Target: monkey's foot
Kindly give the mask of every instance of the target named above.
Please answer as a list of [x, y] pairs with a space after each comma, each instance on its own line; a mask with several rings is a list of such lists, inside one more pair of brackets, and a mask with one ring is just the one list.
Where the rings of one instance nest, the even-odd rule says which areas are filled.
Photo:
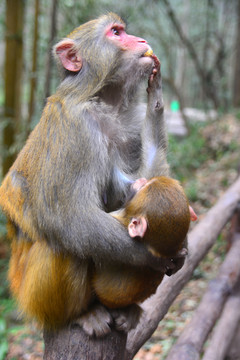
[[112, 324], [112, 318], [110, 314], [106, 308], [100, 304], [98, 304], [94, 306], [86, 313], [73, 322], [73, 325], [77, 325], [81, 326], [86, 333], [90, 336], [102, 337], [110, 333], [111, 329], [110, 325]]
[[114, 319], [115, 326], [117, 330], [127, 332], [136, 327], [139, 321], [141, 315], [143, 311], [141, 307], [136, 304], [133, 304], [125, 308], [111, 310], [111, 313]]

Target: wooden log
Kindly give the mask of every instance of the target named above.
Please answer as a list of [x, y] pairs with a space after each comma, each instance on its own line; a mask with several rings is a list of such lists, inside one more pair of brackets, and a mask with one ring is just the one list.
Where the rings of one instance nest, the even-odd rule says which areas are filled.
[[44, 331], [44, 344], [45, 342], [44, 360], [82, 360], [86, 359], [91, 360], [123, 360], [126, 344], [127, 335], [123, 332], [118, 332], [114, 330], [107, 336], [102, 339], [100, 338], [90, 338], [80, 327], [74, 326], [76, 327], [69, 327], [56, 331]]
[[[194, 228], [189, 235], [189, 254], [183, 268], [176, 274], [170, 278], [165, 277], [158, 289], [155, 295], [145, 301], [142, 305], [144, 312], [136, 329], [129, 333], [127, 344], [126, 359], [132, 359], [141, 346], [142, 346], [156, 329], [160, 320], [164, 317], [172, 303], [186, 283], [189, 281], [195, 268], [212, 246], [222, 229], [232, 216], [240, 199], [240, 178], [238, 178], [234, 184], [230, 187], [217, 203]], [[178, 360], [181, 360], [179, 356]]]
[[[195, 359], [199, 359], [205, 341], [221, 312], [225, 301], [230, 292], [232, 291], [240, 276], [240, 234], [236, 234], [234, 238], [232, 247], [227, 254], [224, 262], [221, 266], [218, 276], [214, 280], [210, 282], [208, 289], [203, 297], [201, 302], [194, 314], [191, 322], [187, 325], [176, 343], [172, 348], [166, 360], [179, 360], [180, 357], [190, 360]], [[194, 357], [187, 356], [190, 348]], [[222, 358], [216, 358], [219, 360]]]
[[[240, 340], [239, 342], [240, 336], [240, 321], [239, 319], [238, 324], [233, 337], [229, 346], [225, 360], [240, 360]], [[233, 233], [234, 235], [236, 231], [240, 233], [240, 202], [237, 207], [237, 210], [232, 219], [230, 233], [230, 242], [232, 242], [233, 237]], [[237, 310], [239, 314], [239, 311], [240, 305]], [[239, 174], [240, 172], [240, 166], [239, 168]], [[238, 317], [238, 314], [237, 315], [236, 313], [237, 317]], [[240, 298], [240, 293], [239, 296]]]
[[225, 359], [226, 360], [240, 360], [240, 340], [239, 342], [240, 336], [240, 321], [237, 328], [237, 329], [228, 350], [227, 355]]
[[212, 337], [203, 357], [202, 360], [224, 360], [226, 354], [230, 344], [235, 334], [239, 323], [240, 317], [240, 284], [238, 279], [238, 285], [234, 291], [232, 295], [230, 295], [224, 307], [221, 317], [214, 330]]

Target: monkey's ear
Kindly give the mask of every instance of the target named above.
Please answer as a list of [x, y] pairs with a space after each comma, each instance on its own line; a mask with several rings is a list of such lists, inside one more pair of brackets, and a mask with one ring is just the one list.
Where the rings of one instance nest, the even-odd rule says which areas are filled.
[[82, 66], [82, 60], [79, 54], [77, 54], [77, 51], [74, 46], [75, 45], [73, 40], [71, 39], [66, 38], [55, 45], [54, 50], [54, 52], [57, 56], [65, 69], [66, 69], [73, 72], [77, 72], [81, 70]]
[[189, 206], [190, 216], [191, 221], [196, 221], [198, 218], [195, 212], [191, 206]]
[[130, 237], [134, 238], [135, 237], [139, 237], [143, 238], [147, 229], [147, 222], [145, 218], [146, 217], [141, 216], [137, 218], [132, 218], [132, 219], [128, 226], [128, 230]]

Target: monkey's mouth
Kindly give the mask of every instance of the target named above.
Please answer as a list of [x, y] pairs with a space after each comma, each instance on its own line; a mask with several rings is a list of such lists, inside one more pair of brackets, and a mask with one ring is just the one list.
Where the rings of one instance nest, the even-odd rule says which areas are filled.
[[143, 65], [141, 66], [145, 66], [149, 67], [149, 69], [153, 67], [154, 65], [154, 60], [153, 58], [154, 54], [152, 48], [149, 46], [147, 50], [146, 52], [145, 50], [145, 52], [141, 54], [140, 59], [139, 59], [141, 64]]
[[144, 54], [143, 56], [146, 57], [151, 57], [153, 55], [153, 51], [150, 47]]

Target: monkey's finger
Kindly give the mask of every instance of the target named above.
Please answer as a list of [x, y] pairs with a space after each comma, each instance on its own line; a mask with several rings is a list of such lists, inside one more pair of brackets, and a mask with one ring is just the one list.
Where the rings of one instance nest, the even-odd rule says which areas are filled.
[[155, 54], [153, 54], [152, 57], [154, 61], [154, 64], [157, 69], [160, 69], [160, 65], [161, 65], [159, 60]]
[[154, 79], [154, 77], [157, 75], [152, 73], [149, 78], [148, 82], [148, 86], [146, 90], [148, 94], [150, 92]]
[[149, 80], [150, 86], [153, 81], [154, 79], [154, 74], [153, 72], [150, 76]]
[[146, 185], [147, 181], [147, 179], [145, 178], [140, 178], [136, 180], [131, 186], [133, 190], [138, 191], [145, 185]]

